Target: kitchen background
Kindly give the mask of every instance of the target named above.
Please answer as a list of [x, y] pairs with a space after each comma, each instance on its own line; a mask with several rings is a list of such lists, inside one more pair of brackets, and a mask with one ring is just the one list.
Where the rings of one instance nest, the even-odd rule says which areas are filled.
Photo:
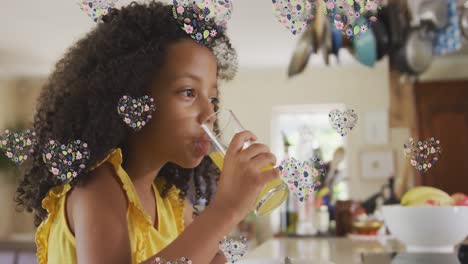
[[[294, 36], [277, 22], [272, 12], [271, 0], [236, 0], [234, 4], [234, 12], [229, 24], [228, 32], [239, 55], [239, 72], [234, 80], [221, 86], [222, 104], [234, 111], [245, 127], [254, 132], [261, 142], [269, 144], [280, 160], [285, 154], [283, 135], [291, 141], [289, 156], [301, 156], [306, 159], [321, 152], [323, 161], [330, 162], [337, 147], [344, 147], [345, 157], [338, 167], [341, 181], [338, 193], [340, 199], [362, 201], [379, 191], [392, 175], [396, 180], [406, 175], [409, 187], [419, 180], [403, 154], [402, 145], [412, 136], [418, 137], [417, 123], [418, 109], [413, 91], [418, 84], [435, 83], [442, 86], [458, 80], [468, 91], [468, 49], [466, 45], [459, 51], [435, 58], [427, 70], [414, 79], [399, 73], [390, 67], [389, 58], [385, 57], [371, 67], [363, 65], [356, 60], [349, 49], [342, 49], [339, 54], [340, 62], [332, 58], [330, 66], [325, 64], [321, 55], [312, 55], [306, 70], [288, 79], [287, 71], [290, 60], [300, 36]], [[77, 6], [73, 0], [11, 1], [2, 0], [0, 11], [0, 130], [26, 125], [32, 118], [36, 98], [53, 65], [66, 49], [95, 25]], [[12, 171], [0, 167], [0, 241], [32, 241], [33, 227], [31, 214], [15, 212], [15, 206], [12, 200], [15, 190], [15, 179]], [[269, 216], [253, 219], [250, 225], [252, 244], [259, 244], [275, 235], [285, 232], [283, 213], [288, 210], [285, 205]], [[356, 127], [347, 136], [342, 137], [330, 130], [327, 113], [333, 108], [354, 109], [359, 117]], [[362, 154], [370, 151], [380, 151], [391, 154], [384, 161], [389, 163], [388, 176], [363, 176]], [[465, 166], [460, 176], [468, 176], [468, 171]], [[466, 162], [466, 156], [458, 157]], [[294, 210], [304, 211], [300, 206]], [[121, 1], [122, 6], [130, 1]]]

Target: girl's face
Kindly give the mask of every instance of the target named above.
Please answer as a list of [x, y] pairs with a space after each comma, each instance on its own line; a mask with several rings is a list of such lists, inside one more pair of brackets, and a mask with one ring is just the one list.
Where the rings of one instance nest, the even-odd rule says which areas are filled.
[[207, 154], [210, 146], [209, 139], [201, 127], [202, 123], [207, 120], [210, 115], [214, 113], [214, 104], [217, 100], [217, 63], [215, 57], [209, 49], [192, 40], [187, 39], [178, 42], [170, 46], [165, 64], [156, 77], [152, 89], [152, 95], [155, 100], [156, 109], [152, 119], [143, 131], [148, 152], [159, 158], [163, 158], [186, 168], [192, 168], [198, 166]]

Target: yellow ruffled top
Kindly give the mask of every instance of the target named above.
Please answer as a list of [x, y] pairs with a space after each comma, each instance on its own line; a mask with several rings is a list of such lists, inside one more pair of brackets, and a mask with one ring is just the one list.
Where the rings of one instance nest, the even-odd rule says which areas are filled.
[[[154, 227], [150, 216], [144, 211], [131, 179], [121, 166], [122, 162], [122, 153], [120, 149], [116, 149], [110, 154], [100, 163], [96, 167], [105, 162], [111, 163], [114, 169], [128, 200], [127, 217], [127, 223], [132, 255], [132, 263], [139, 263], [146, 260], [160, 251], [174, 240], [184, 230], [184, 222], [183, 218], [184, 204], [179, 198], [179, 190], [173, 186], [166, 197], [162, 198], [159, 192], [162, 188], [162, 180], [153, 185], [157, 207], [158, 229]], [[48, 216], [41, 224], [38, 228], [35, 235], [35, 241], [37, 248], [37, 259], [39, 264], [54, 263], [63, 263], [72, 264], [77, 263], [76, 259], [76, 243], [75, 238], [67, 224], [65, 206], [66, 194], [72, 187], [68, 184], [55, 187], [50, 190], [42, 202], [42, 207], [48, 212]]]

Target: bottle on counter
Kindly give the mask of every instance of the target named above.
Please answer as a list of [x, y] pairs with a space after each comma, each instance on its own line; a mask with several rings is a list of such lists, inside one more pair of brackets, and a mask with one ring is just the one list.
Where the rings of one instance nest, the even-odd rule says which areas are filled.
[[310, 197], [307, 199], [302, 203], [298, 203], [298, 215], [299, 221], [298, 219], [297, 234], [299, 235], [308, 236], [317, 234], [315, 214], [314, 199]]
[[[283, 234], [288, 234], [289, 232], [290, 226], [289, 222], [290, 222], [289, 210], [290, 204], [290, 199], [291, 195], [289, 195], [285, 202], [281, 205], [280, 210], [280, 233]], [[291, 144], [285, 132], [283, 130], [282, 133], [282, 138], [284, 150], [284, 155], [283, 159], [286, 159], [290, 157], [289, 152], [289, 148]]]
[[321, 205], [321, 206], [317, 208], [317, 228], [319, 232], [319, 233], [323, 235], [328, 234], [329, 230], [330, 222], [330, 217], [328, 209], [328, 206], [324, 205]]
[[287, 234], [293, 234], [291, 235], [297, 234], [298, 210], [297, 212], [297, 199], [294, 198], [293, 195], [289, 195], [287, 201], [288, 199], [287, 206], [287, 213], [286, 211], [287, 219]]
[[400, 202], [395, 193], [394, 188], [394, 178], [392, 177], [390, 177], [388, 181], [388, 184], [383, 188], [382, 195], [384, 199], [384, 200], [383, 204], [386, 205], [395, 204], [399, 204]]
[[288, 215], [287, 211], [288, 205], [288, 199], [286, 199], [286, 201], [281, 205], [280, 210], [280, 234], [286, 234], [287, 232]]

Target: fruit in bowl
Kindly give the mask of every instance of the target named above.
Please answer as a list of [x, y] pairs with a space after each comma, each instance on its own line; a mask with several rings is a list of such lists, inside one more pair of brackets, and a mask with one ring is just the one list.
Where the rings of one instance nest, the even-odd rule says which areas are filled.
[[446, 205], [454, 205], [454, 199], [450, 195], [443, 191], [439, 189], [433, 187], [425, 186], [420, 186], [411, 189], [404, 194], [401, 200], [400, 204], [404, 206], [410, 206], [433, 205], [437, 205], [441, 206]]
[[463, 206], [468, 206], [468, 195], [466, 195], [463, 193], [456, 193], [451, 196], [454, 201], [455, 206], [456, 205]]
[[420, 186], [411, 189], [405, 193], [401, 200], [401, 205], [408, 206], [430, 205], [437, 206], [452, 205], [461, 206], [468, 206], [468, 195], [460, 192], [451, 195], [439, 189], [433, 187], [425, 186]]
[[383, 215], [385, 223], [392, 234], [406, 245], [407, 251], [412, 252], [454, 252], [454, 246], [465, 238], [468, 234], [468, 206], [460, 206], [456, 199], [441, 190], [432, 187], [423, 186], [413, 188], [403, 195], [400, 205], [389, 205], [383, 207]]

